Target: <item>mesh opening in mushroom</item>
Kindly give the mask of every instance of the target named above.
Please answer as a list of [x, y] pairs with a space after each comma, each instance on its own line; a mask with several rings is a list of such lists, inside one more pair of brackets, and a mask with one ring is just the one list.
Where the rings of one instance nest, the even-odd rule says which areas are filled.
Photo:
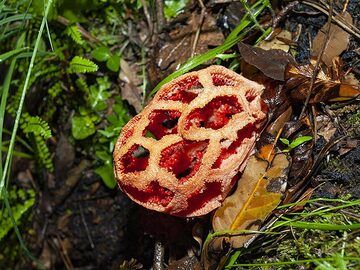
[[160, 99], [167, 100], [180, 101], [187, 104], [197, 97], [198, 93], [203, 87], [201, 83], [199, 82], [199, 78], [196, 76], [188, 76], [180, 81], [173, 85], [170, 90], [163, 95]]
[[250, 91], [247, 91], [245, 95], [246, 99], [249, 103], [253, 101], [256, 97], [256, 95], [252, 90], [248, 90]]
[[204, 190], [199, 190], [190, 195], [191, 196], [187, 199], [188, 205], [188, 207], [184, 210], [180, 212], [176, 213], [176, 215], [181, 216], [186, 216], [203, 207], [208, 202], [222, 194], [221, 186], [221, 182], [208, 182], [203, 189]]
[[124, 173], [129, 173], [139, 171], [143, 171], [147, 168], [149, 159], [149, 150], [139, 145], [135, 144], [129, 150], [121, 159], [121, 163], [123, 168]]
[[233, 115], [239, 113], [243, 111], [242, 107], [235, 96], [221, 96], [215, 98], [204, 107], [193, 110], [188, 116], [186, 120], [184, 128], [187, 130], [192, 126], [209, 128], [217, 130], [221, 128], [227, 124]]
[[249, 124], [245, 126], [242, 129], [237, 132], [237, 139], [231, 143], [228, 147], [224, 148], [221, 149], [221, 152], [219, 156], [212, 166], [212, 170], [213, 169], [221, 168], [220, 167], [223, 161], [230, 157], [231, 155], [235, 154], [237, 150], [241, 145], [243, 141], [247, 138], [251, 138], [252, 134], [255, 129], [254, 125], [253, 124]]
[[219, 73], [213, 73], [211, 74], [213, 85], [216, 86], [233, 86], [237, 85], [237, 82], [231, 77], [227, 75]]
[[162, 151], [159, 165], [164, 168], [165, 168], [170, 172], [174, 173], [174, 174], [180, 182], [184, 182], [188, 179], [195, 175], [195, 173], [199, 170], [204, 153], [208, 145], [208, 141], [201, 141], [197, 142], [184, 140], [174, 144], [166, 148]]
[[177, 126], [178, 120], [181, 115], [182, 114], [178, 111], [174, 110], [154, 110], [154, 111], [150, 113], [148, 117], [150, 121], [150, 122], [143, 132], [143, 136], [149, 137], [153, 137], [158, 140], [162, 138], [163, 136], [171, 134], [176, 134], [177, 132]]
[[126, 185], [122, 185], [122, 189], [136, 200], [137, 200], [143, 203], [154, 203], [162, 206], [165, 207], [170, 203], [174, 196], [173, 192], [166, 188], [161, 186], [160, 185], [157, 181], [154, 181], [149, 184], [149, 186], [144, 189], [140, 190], [135, 187]]

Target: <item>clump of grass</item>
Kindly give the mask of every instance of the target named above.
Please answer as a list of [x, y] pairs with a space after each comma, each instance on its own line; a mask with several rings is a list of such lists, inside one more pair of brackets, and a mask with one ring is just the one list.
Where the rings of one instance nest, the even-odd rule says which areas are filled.
[[[339, 269], [354, 269], [360, 265], [360, 240], [359, 236], [360, 228], [360, 200], [352, 201], [348, 201], [337, 199], [315, 199], [305, 203], [305, 208], [300, 212], [291, 213], [282, 217], [267, 230], [272, 232], [276, 232], [279, 234], [264, 234], [247, 249], [241, 249], [236, 251], [231, 257], [225, 269], [231, 269], [237, 267], [241, 269], [305, 269]], [[296, 204], [292, 204], [280, 207], [282, 209], [288, 209]]]

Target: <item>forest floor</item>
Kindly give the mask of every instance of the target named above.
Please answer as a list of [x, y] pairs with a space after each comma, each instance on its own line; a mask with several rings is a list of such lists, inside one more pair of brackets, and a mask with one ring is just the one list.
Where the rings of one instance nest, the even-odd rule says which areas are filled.
[[[169, 269], [193, 269], [200, 259], [201, 247], [211, 228], [211, 214], [200, 218], [183, 219], [152, 212], [136, 204], [123, 194], [106, 172], [112, 169], [111, 152], [122, 125], [140, 110], [146, 101], [144, 93], [148, 94], [158, 83], [190, 58], [222, 44], [231, 31], [239, 24], [246, 12], [240, 1], [165, 1], [165, 16], [160, 11], [162, 1], [137, 1], [129, 1], [116, 11], [119, 1], [108, 1], [112, 4], [88, 8], [79, 3], [79, 7], [57, 6], [58, 10], [48, 21], [56, 53], [37, 61], [25, 102], [25, 112], [32, 116], [38, 115], [48, 122], [53, 136], [45, 142], [50, 154], [44, 158], [36, 137], [21, 129], [18, 136], [26, 142], [19, 142], [14, 150], [31, 154], [31, 158], [14, 154], [9, 192], [9, 198], [15, 214], [20, 213], [17, 222], [26, 246], [37, 261], [30, 260], [21, 248], [13, 229], [0, 238], [0, 269], [29, 269], [41, 266], [50, 269], [160, 269], [153, 265], [154, 252], [164, 255], [165, 265], [170, 265]], [[326, 198], [330, 201], [318, 201], [295, 210], [303, 214], [326, 208], [330, 209], [328, 213], [305, 220], [313, 222], [340, 223], [348, 222], [359, 224], [360, 215], [359, 204], [349, 204], [349, 208], [337, 217], [338, 200], [349, 202], [360, 200], [360, 99], [351, 99], [344, 102], [330, 102], [323, 100], [310, 106], [309, 120], [315, 125], [314, 144], [291, 152], [294, 167], [287, 188], [298, 188], [301, 199]], [[316, 254], [320, 257], [341, 254], [341, 249], [350, 258], [360, 256], [359, 229], [348, 231], [327, 231], [293, 228], [277, 238], [278, 245], [267, 238], [255, 240], [249, 250], [226, 250], [225, 254], [211, 254], [211, 260], [229, 268], [288, 269], [313, 269], [322, 265], [314, 261], [295, 264], [282, 264], [268, 268], [260, 263], [279, 262], [309, 259], [310, 254]], [[299, 65], [309, 63], [312, 56], [316, 59], [317, 42], [326, 39], [326, 33], [320, 38], [318, 32], [326, 28], [328, 15], [306, 3], [288, 4], [292, 1], [272, 1], [274, 14], [278, 20], [274, 39], [291, 53]], [[340, 29], [340, 38], [327, 53], [342, 60], [341, 71], [353, 84], [360, 83], [360, 37]], [[65, 71], [69, 62], [77, 54], [93, 60], [100, 67], [96, 72], [77, 74]], [[242, 73], [244, 64], [237, 45], [226, 51], [228, 55], [236, 53], [236, 57], [213, 59], [201, 65], [220, 64]], [[358, 29], [360, 25], [360, 5], [357, 0], [345, 1], [332, 1], [334, 10], [341, 13], [344, 7], [352, 18], [350, 23]], [[11, 92], [16, 96], [28, 64], [17, 65]], [[33, 39], [42, 18], [38, 15], [37, 22], [26, 23], [28, 40]], [[261, 25], [271, 22], [272, 14], [267, 9], [257, 18]], [[253, 45], [260, 31], [253, 31], [246, 35], [243, 42]], [[304, 102], [291, 101], [294, 112], [293, 121], [299, 114]], [[300, 189], [297, 185], [304, 176], [304, 167], [311, 168], [312, 173]], [[11, 130], [14, 116], [9, 111], [5, 123], [6, 129]], [[65, 34], [74, 25], [79, 28], [80, 37]], [[349, 270], [360, 265], [359, 261], [345, 260]], [[40, 49], [50, 48], [45, 34]], [[80, 130], [84, 121], [91, 130], [89, 134]], [[170, 3], [189, 2], [183, 7], [169, 6]], [[10, 65], [2, 65], [0, 73], [5, 75]], [[93, 97], [100, 94], [105, 98], [94, 101]], [[319, 269], [337, 269], [335, 258], [332, 267]], [[235, 258], [232, 264], [220, 260]], [[73, 15], [76, 8], [81, 10], [81, 15]], [[269, 245], [264, 247], [259, 244], [269, 240]], [[334, 32], [328, 39], [339, 38]], [[2, 50], [14, 45], [0, 45]], [[235, 261], [250, 265], [237, 266]], [[15, 44], [16, 37], [12, 37], [11, 44]], [[26, 151], [27, 143], [33, 151]], [[29, 11], [37, 13], [33, 6]], [[201, 233], [193, 233], [196, 227]], [[29, 208], [22, 209], [28, 202]], [[119, 101], [120, 95], [125, 102]], [[288, 5], [286, 12], [281, 12]]]

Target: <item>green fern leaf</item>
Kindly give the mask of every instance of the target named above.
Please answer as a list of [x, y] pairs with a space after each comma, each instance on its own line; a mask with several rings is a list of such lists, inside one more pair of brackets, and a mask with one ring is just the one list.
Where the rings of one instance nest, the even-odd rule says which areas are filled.
[[43, 120], [39, 117], [37, 116], [33, 116], [35, 117], [29, 117], [25, 123], [24, 122], [22, 128], [25, 133], [33, 133], [35, 136], [38, 135], [42, 136], [45, 139], [49, 139], [51, 136], [51, 131], [47, 122]]
[[37, 159], [39, 166], [44, 167], [48, 170], [46, 171], [52, 172], [54, 171], [54, 167], [51, 156], [50, 151], [46, 143], [42, 137], [38, 135], [34, 135], [35, 140], [36, 152]]
[[65, 33], [73, 39], [77, 44], [82, 45], [84, 44], [84, 41], [77, 25], [70, 25], [66, 28]]
[[83, 58], [79, 56], [75, 56], [71, 61], [68, 70], [69, 73], [79, 73], [96, 72], [98, 69], [98, 65], [95, 64], [95, 63], [88, 59]]

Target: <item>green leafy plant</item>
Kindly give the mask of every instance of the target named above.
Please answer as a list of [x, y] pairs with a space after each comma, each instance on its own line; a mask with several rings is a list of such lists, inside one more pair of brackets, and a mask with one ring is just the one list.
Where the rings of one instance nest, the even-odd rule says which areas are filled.
[[279, 139], [282, 143], [286, 145], [286, 148], [282, 151], [285, 152], [289, 152], [299, 146], [313, 139], [313, 137], [311, 136], [301, 136], [290, 142], [289, 140], [285, 138], [281, 138]]
[[182, 12], [182, 11], [185, 7], [189, 1], [187, 0], [165, 0], [164, 3], [164, 14], [167, 19], [170, 19], [177, 16], [178, 14]]
[[66, 27], [65, 33], [71, 37], [76, 43], [80, 45], [84, 45], [85, 42], [84, 41], [77, 25], [75, 24], [71, 25], [70, 25]]
[[49, 139], [51, 136], [51, 131], [49, 127], [49, 125], [46, 121], [42, 120], [39, 116], [34, 116], [36, 117], [29, 116], [28, 121], [23, 123], [22, 130], [26, 133], [33, 133], [35, 136], [38, 135], [42, 136], [45, 139]]
[[[12, 204], [12, 214], [15, 221], [17, 225], [20, 225], [21, 218], [31, 209], [35, 202], [35, 194], [34, 190], [30, 189], [31, 190], [18, 189], [12, 188], [8, 195], [9, 202]], [[8, 234], [10, 230], [14, 228], [13, 224], [9, 215], [9, 212], [3, 210], [0, 214], [0, 241]], [[2, 204], [0, 199], [0, 205]]]
[[98, 69], [98, 65], [95, 64], [95, 63], [88, 59], [86, 59], [80, 56], [75, 56], [71, 61], [69, 65], [68, 72], [71, 73], [79, 73], [96, 72]]
[[113, 113], [108, 116], [107, 119], [108, 124], [106, 128], [98, 130], [99, 140], [98, 150], [94, 153], [98, 159], [99, 167], [95, 168], [95, 172], [100, 175], [106, 186], [110, 188], [114, 188], [116, 186], [116, 182], [114, 176], [112, 152], [113, 152], [116, 140], [122, 128], [130, 119], [126, 109], [124, 107], [122, 101], [120, 97], [115, 97], [115, 103], [112, 108]]
[[104, 46], [100, 46], [102, 47], [95, 48], [92, 52], [92, 54], [93, 58], [100, 62], [106, 62], [106, 65], [108, 69], [114, 72], [115, 72], [119, 71], [120, 65], [120, 56], [116, 54], [111, 53], [110, 49]]
[[[23, 84], [22, 84], [20, 97], [16, 111], [14, 122], [4, 166], [2, 168], [3, 160], [1, 155], [0, 158], [0, 197], [7, 211], [8, 215], [19, 241], [21, 247], [24, 251], [26, 255], [35, 260], [36, 260], [31, 254], [24, 243], [16, 222], [16, 217], [13, 210], [10, 205], [7, 187], [8, 187], [8, 182], [10, 175], [10, 171], [14, 149], [18, 128], [19, 128], [26, 94], [29, 87], [30, 80], [35, 62], [36, 57], [39, 50], [40, 44], [50, 10], [54, 0], [49, 0], [43, 8], [44, 14], [41, 23], [34, 45], [30, 61]], [[15, 66], [14, 60], [10, 65], [10, 69], [9, 69], [4, 83], [0, 108], [1, 114], [1, 134], [3, 130], [3, 119], [8, 95]], [[10, 23], [9, 17], [0, 18], [1, 24], [6, 24]], [[19, 30], [23, 28], [20, 23], [20, 27], [14, 32], [11, 35], [19, 34]], [[16, 49], [20, 49], [23, 44], [18, 42]], [[20, 41], [26, 36], [20, 35]], [[0, 143], [2, 146], [2, 137]], [[3, 40], [4, 36], [1, 37]]]

